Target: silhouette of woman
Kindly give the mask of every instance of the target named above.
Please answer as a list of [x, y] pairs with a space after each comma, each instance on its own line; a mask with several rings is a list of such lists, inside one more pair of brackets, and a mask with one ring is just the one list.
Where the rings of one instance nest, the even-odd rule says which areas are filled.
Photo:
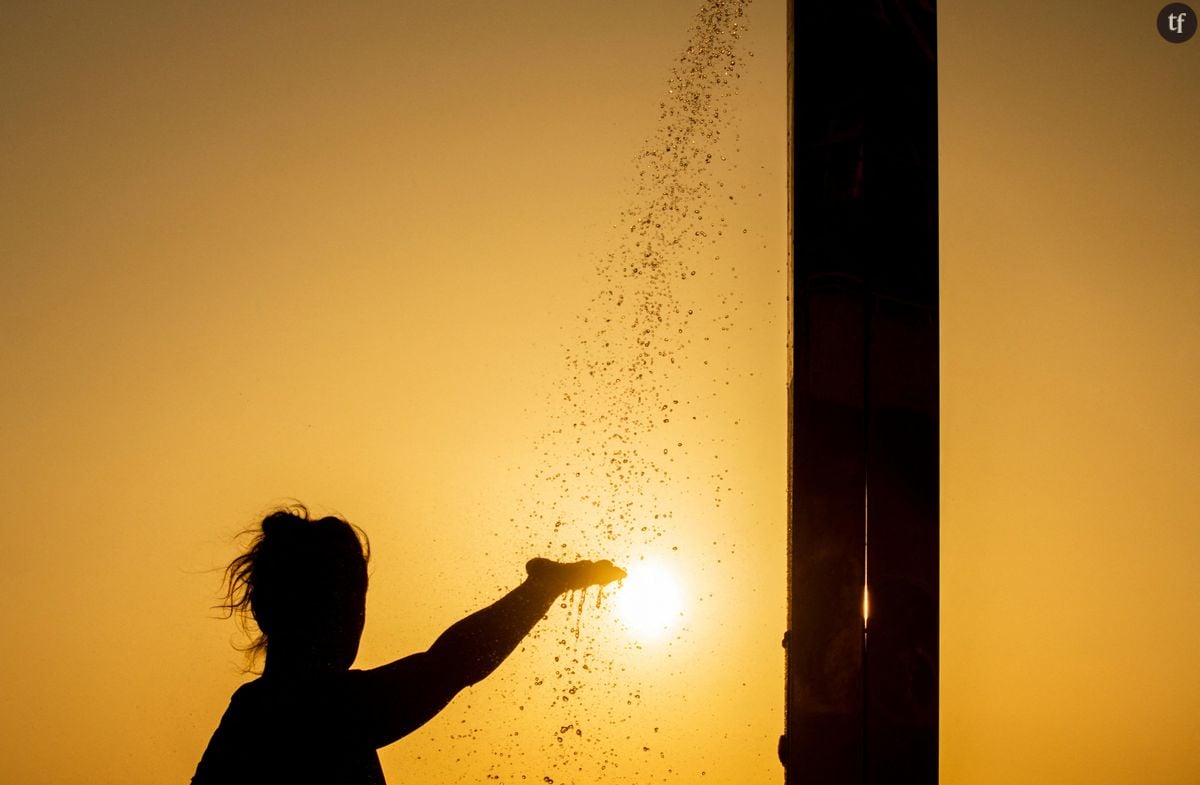
[[376, 750], [407, 735], [437, 714], [460, 690], [485, 678], [506, 658], [565, 591], [610, 583], [626, 575], [607, 561], [565, 564], [537, 558], [527, 563], [527, 580], [499, 600], [449, 627], [428, 650], [371, 670], [352, 670], [364, 625], [369, 547], [362, 531], [338, 517], [311, 518], [304, 507], [293, 507], [267, 515], [247, 552], [233, 560], [226, 571], [228, 611], [252, 615], [261, 633], [251, 649], [266, 652], [263, 675], [236, 690], [196, 769], [192, 785], [219, 783], [361, 785], [385, 783]]

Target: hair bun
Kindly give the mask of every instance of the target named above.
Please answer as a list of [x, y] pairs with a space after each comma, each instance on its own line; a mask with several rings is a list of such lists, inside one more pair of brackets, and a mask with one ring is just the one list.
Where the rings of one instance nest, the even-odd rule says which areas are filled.
[[292, 536], [301, 533], [307, 529], [303, 524], [310, 520], [308, 510], [302, 507], [277, 510], [263, 519], [261, 526], [263, 536], [275, 540], [285, 536]]

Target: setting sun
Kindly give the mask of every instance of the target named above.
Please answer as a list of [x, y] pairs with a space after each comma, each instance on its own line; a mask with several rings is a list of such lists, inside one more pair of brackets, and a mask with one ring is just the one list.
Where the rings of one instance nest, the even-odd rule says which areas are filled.
[[677, 622], [681, 614], [683, 605], [683, 595], [679, 581], [671, 571], [656, 564], [639, 564], [629, 568], [629, 574], [616, 593], [615, 604], [618, 617], [629, 630], [638, 635], [655, 637], [669, 631]]

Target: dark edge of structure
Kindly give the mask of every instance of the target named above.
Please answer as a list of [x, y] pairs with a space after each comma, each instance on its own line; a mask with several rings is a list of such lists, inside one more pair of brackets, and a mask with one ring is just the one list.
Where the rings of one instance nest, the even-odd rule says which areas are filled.
[[[779, 750], [787, 783], [934, 783], [938, 775], [939, 490], [938, 485], [938, 220], [936, 12], [933, 0], [826, 0], [789, 6], [789, 90], [800, 110], [789, 112], [792, 301], [789, 442], [789, 504], [786, 726]], [[870, 615], [864, 627], [864, 586], [870, 590]]]

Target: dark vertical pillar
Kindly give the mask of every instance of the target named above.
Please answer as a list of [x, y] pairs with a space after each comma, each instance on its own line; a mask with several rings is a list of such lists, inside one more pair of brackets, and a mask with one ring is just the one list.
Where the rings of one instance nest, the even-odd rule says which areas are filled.
[[[913, 0], [826, 0], [796, 4], [794, 14], [794, 252], [791, 516], [789, 531], [789, 600], [787, 726], [780, 750], [788, 783], [937, 782], [938, 573], [938, 287], [935, 15], [932, 2]], [[864, 633], [863, 583], [869, 583], [871, 611]]]

